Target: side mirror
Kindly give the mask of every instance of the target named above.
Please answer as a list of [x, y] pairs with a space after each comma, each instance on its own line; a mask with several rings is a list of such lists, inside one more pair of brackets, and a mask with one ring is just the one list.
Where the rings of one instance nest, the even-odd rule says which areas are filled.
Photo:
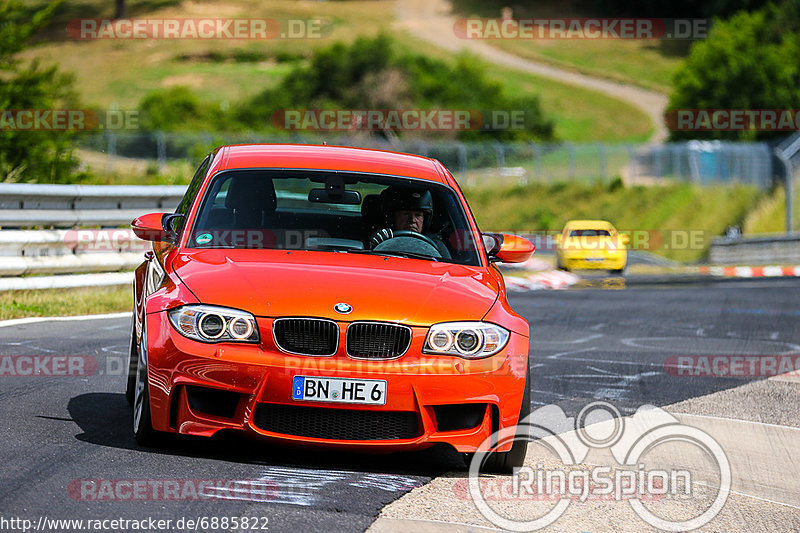
[[620, 234], [620, 242], [623, 243], [621, 244], [626, 246], [629, 244], [630, 240], [630, 236], [626, 234]]
[[525, 238], [510, 234], [483, 234], [485, 241], [487, 236], [489, 236], [497, 241], [497, 246], [487, 250], [490, 262], [494, 262], [498, 261], [506, 263], [519, 263], [527, 261], [531, 256], [535, 250], [535, 246]]
[[141, 216], [132, 221], [131, 226], [135, 235], [141, 239], [156, 242], [160, 241], [174, 243], [177, 239], [177, 234], [175, 224], [178, 220], [182, 219], [184, 215], [165, 213], [149, 213]]

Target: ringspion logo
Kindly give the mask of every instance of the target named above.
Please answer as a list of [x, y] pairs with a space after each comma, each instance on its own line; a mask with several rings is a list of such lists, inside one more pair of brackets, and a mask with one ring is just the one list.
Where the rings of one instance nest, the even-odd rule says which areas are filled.
[[[684, 424], [662, 409], [651, 405], [641, 406], [632, 417], [625, 417], [609, 402], [593, 402], [583, 407], [576, 417], [568, 417], [560, 407], [553, 405], [541, 407], [514, 426], [501, 429], [486, 439], [479, 447], [469, 465], [468, 489], [470, 497], [481, 514], [496, 526], [509, 531], [530, 531], [542, 529], [557, 521], [572, 503], [598, 499], [603, 500], [626, 501], [640, 518], [656, 529], [676, 532], [696, 529], [713, 520], [727, 501], [731, 486], [731, 466], [724, 451], [714, 438], [697, 428]], [[536, 444], [550, 453], [546, 467], [541, 463], [514, 468], [509, 484], [488, 483], [479, 474], [491, 451], [519, 441]], [[644, 503], [667, 498], [681, 502], [690, 499], [699, 503], [695, 510], [679, 517], [658, 515], [659, 508]], [[668, 468], [665, 458], [676, 454], [698, 453], [707, 460], [710, 469]], [[490, 501], [551, 501], [556, 503], [549, 507], [526, 505], [522, 514], [490, 505]], [[584, 463], [591, 449], [609, 449], [609, 463], [590, 467]], [[657, 463], [663, 463], [665, 468], [656, 468]]]

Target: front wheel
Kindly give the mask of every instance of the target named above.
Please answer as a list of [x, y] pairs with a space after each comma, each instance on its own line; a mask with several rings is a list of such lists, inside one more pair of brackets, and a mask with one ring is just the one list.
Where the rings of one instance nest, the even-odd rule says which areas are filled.
[[[493, 452], [488, 454], [486, 458], [478, 457], [477, 460], [482, 460], [481, 471], [489, 473], [509, 474], [513, 473], [514, 469], [523, 466], [527, 448], [528, 438], [519, 438], [527, 435], [527, 430], [520, 425], [523, 420], [530, 414], [531, 405], [529, 377], [530, 371], [526, 372], [525, 386], [518, 422], [517, 438], [513, 442], [511, 450], [507, 452]], [[465, 462], [469, 465], [475, 454], [465, 454]]]
[[142, 446], [155, 446], [158, 442], [161, 434], [153, 429], [151, 414], [149, 388], [149, 382], [147, 368], [146, 335], [143, 324], [142, 339], [136, 349], [136, 361], [133, 412], [133, 431], [136, 442]]
[[129, 360], [125, 395], [129, 405], [133, 406], [135, 401], [136, 386], [137, 380], [136, 369], [137, 371], [137, 360], [138, 356], [135, 332], [135, 318], [133, 318], [131, 330], [129, 350]]

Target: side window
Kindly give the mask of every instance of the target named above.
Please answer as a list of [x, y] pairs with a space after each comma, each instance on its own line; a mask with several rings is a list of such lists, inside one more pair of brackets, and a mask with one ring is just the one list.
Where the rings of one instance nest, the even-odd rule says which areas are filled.
[[[196, 196], [211, 162], [211, 157], [210, 155], [206, 157], [197, 170], [190, 183], [184, 196], [176, 209], [175, 213], [186, 215]], [[176, 230], [178, 233], [182, 230], [185, 220], [181, 220], [177, 225]]]

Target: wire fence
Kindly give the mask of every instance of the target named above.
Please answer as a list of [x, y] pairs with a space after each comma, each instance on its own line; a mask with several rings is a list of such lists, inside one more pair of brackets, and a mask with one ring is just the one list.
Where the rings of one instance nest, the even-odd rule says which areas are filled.
[[106, 172], [113, 173], [121, 158], [145, 159], [160, 170], [170, 162], [177, 160], [198, 161], [213, 147], [223, 144], [284, 142], [354, 146], [384, 149], [433, 157], [441, 161], [461, 183], [470, 186], [541, 182], [580, 181], [608, 181], [618, 177], [629, 184], [645, 184], [663, 181], [684, 181], [703, 185], [715, 183], [744, 183], [767, 189], [780, 177], [771, 147], [765, 143], [742, 143], [715, 141], [694, 141], [656, 145], [592, 143], [525, 143], [437, 141], [418, 139], [386, 139], [376, 136], [349, 136], [312, 137], [296, 135], [278, 138], [247, 134], [138, 132], [107, 133], [78, 137], [78, 147], [104, 155]]

